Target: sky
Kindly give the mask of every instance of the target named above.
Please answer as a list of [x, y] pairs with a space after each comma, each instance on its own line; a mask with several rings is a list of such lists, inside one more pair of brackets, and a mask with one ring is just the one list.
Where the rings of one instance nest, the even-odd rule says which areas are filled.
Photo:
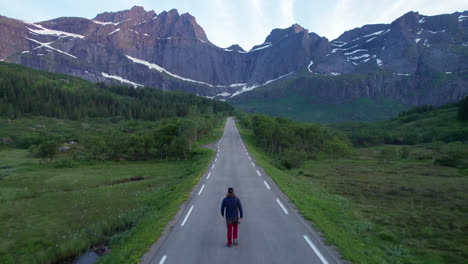
[[157, 14], [175, 8], [182, 14], [187, 12], [194, 16], [205, 31], [210, 41], [216, 45], [224, 48], [234, 44], [238, 44], [248, 51], [252, 46], [263, 43], [268, 34], [275, 28], [286, 28], [296, 23], [307, 29], [331, 40], [336, 38], [345, 31], [368, 24], [389, 23], [409, 11], [416, 11], [424, 15], [434, 15], [468, 10], [468, 0], [316, 0], [96, 0], [0, 0], [0, 15], [32, 22], [38, 22], [64, 16], [94, 18], [97, 14], [108, 11], [114, 12], [129, 9], [135, 5], [142, 6], [147, 10], [154, 10]]

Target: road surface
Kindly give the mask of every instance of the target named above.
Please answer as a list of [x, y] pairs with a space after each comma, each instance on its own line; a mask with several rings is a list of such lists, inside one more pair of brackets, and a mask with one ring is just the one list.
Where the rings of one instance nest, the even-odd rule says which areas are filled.
[[[272, 181], [255, 162], [245, 148], [233, 120], [229, 118], [226, 125], [223, 136], [217, 144], [217, 155], [198, 185], [191, 198], [181, 213], [174, 227], [152, 256], [145, 256], [151, 264], [183, 264], [198, 263], [202, 264], [213, 263], [233, 264], [288, 263], [341, 263], [338, 254], [331, 248], [325, 246], [308, 224], [291, 209]], [[225, 221], [220, 214], [220, 205], [227, 192], [228, 187], [233, 187], [237, 196], [241, 199], [244, 211], [244, 218], [239, 227], [239, 245], [227, 248], [226, 228]]]

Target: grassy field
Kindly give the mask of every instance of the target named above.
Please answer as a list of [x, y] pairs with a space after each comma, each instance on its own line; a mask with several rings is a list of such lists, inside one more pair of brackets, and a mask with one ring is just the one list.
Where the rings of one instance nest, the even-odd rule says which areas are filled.
[[[173, 161], [139, 161], [135, 162], [119, 161], [98, 162], [94, 161], [77, 161], [71, 159], [72, 153], [60, 153], [52, 163], [42, 163], [39, 159], [33, 158], [27, 150], [4, 147], [0, 152], [0, 231], [0, 263], [53, 263], [70, 261], [81, 253], [98, 245], [108, 245], [112, 250], [100, 259], [98, 263], [138, 263], [141, 257], [158, 238], [169, 221], [174, 217], [181, 203], [187, 199], [191, 190], [206, 169], [214, 153], [212, 150], [196, 148], [189, 160]], [[111, 127], [123, 124], [114, 124], [109, 120], [95, 120], [87, 122], [67, 121], [49, 118], [34, 117], [17, 120], [3, 119], [5, 125], [0, 128], [0, 134], [14, 138], [15, 135], [20, 138], [39, 133], [60, 135], [64, 139], [70, 140], [78, 133], [90, 133], [94, 131], [106, 131]], [[200, 146], [216, 140], [222, 135], [225, 122], [221, 122], [212, 132], [198, 142]], [[140, 129], [145, 123], [139, 122]], [[68, 130], [72, 136], [66, 136]], [[129, 122], [123, 125], [133, 125]]]
[[329, 243], [336, 245], [343, 257], [356, 263], [466, 263], [468, 248], [466, 243], [468, 215], [468, 176], [466, 172], [455, 168], [436, 166], [431, 163], [429, 150], [422, 146], [410, 147], [412, 155], [406, 160], [396, 160], [390, 163], [380, 163], [378, 157], [381, 148], [386, 146], [357, 149], [349, 159], [337, 160], [309, 161], [296, 170], [282, 170], [275, 166], [277, 162], [262, 151], [256, 146], [254, 137], [249, 130], [240, 130], [253, 156], [297, 207], [307, 220], [312, 221], [313, 225], [323, 232]]
[[[36, 161], [27, 157], [27, 152], [23, 150], [5, 150], [0, 152], [2, 180], [0, 180], [0, 223], [2, 231], [0, 235], [0, 263], [48, 263], [74, 256], [93, 245], [100, 243], [110, 243], [113, 252], [101, 260], [105, 263], [136, 263], [149, 246], [156, 240], [167, 223], [177, 211], [180, 204], [186, 199], [189, 192], [205, 169], [212, 155], [212, 150], [199, 150], [197, 156], [191, 161], [169, 162], [148, 162], [80, 164], [73, 168], [58, 169], [50, 165], [38, 165]], [[131, 182], [131, 178], [142, 179]]]

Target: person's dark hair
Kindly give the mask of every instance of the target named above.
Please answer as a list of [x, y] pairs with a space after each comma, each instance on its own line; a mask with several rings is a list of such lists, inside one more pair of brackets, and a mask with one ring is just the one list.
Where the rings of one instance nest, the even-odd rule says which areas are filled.
[[236, 196], [234, 192], [234, 189], [231, 187], [228, 188], [228, 192], [226, 196], [227, 197], [235, 197]]

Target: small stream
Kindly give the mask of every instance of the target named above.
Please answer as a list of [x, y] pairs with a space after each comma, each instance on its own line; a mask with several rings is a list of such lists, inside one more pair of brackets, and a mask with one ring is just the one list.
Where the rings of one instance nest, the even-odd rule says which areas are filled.
[[92, 251], [88, 251], [77, 258], [73, 263], [74, 264], [92, 264], [96, 262], [99, 258], [99, 257], [96, 253]]

